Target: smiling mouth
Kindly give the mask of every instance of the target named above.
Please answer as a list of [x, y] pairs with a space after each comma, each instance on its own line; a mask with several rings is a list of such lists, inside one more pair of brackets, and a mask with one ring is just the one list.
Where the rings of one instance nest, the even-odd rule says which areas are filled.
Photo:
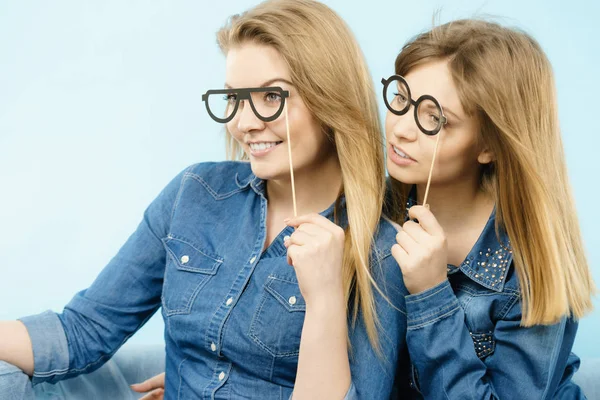
[[411, 160], [416, 161], [413, 159], [407, 154], [402, 151], [398, 148], [396, 146], [392, 145], [393, 150], [395, 153], [396, 154], [401, 157], [408, 160]]
[[265, 151], [274, 147], [282, 143], [282, 141], [276, 141], [272, 142], [263, 142], [249, 143], [250, 150], [253, 152], [260, 152]]

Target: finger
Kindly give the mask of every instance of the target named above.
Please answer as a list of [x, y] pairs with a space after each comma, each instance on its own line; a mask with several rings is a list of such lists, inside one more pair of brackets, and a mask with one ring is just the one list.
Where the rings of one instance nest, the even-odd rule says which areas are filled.
[[324, 232], [330, 232], [317, 225], [310, 223], [301, 223], [296, 229], [296, 231], [302, 231], [313, 236], [318, 236]]
[[433, 214], [428, 207], [420, 206], [414, 206], [409, 209], [409, 217], [417, 219], [425, 231], [430, 234], [436, 236], [440, 236], [444, 235], [443, 229], [439, 224], [437, 220]]
[[403, 230], [416, 242], [420, 244], [424, 244], [428, 243], [431, 239], [431, 235], [424, 230], [422, 226], [418, 223], [411, 221], [406, 221], [403, 226]]
[[304, 246], [305, 245], [312, 242], [314, 238], [314, 236], [302, 231], [296, 231], [290, 236], [289, 236], [288, 240], [284, 240], [284, 242], [285, 246], [289, 248], [292, 245]]
[[404, 249], [407, 254], [410, 254], [414, 252], [418, 248], [419, 244], [407, 233], [403, 230], [396, 235], [396, 240], [399, 245]]
[[409, 257], [405, 250], [398, 244], [394, 244], [391, 249], [391, 251], [392, 255], [398, 264], [401, 269], [406, 264]]
[[141, 392], [147, 392], [153, 389], [164, 388], [165, 373], [161, 373], [144, 381], [140, 383], [131, 385], [131, 387], [134, 391]]
[[155, 390], [147, 394], [140, 399], [141, 400], [163, 400], [164, 398], [164, 389], [155, 389]]
[[293, 218], [287, 219], [285, 221], [287, 225], [296, 227], [304, 223], [311, 223], [321, 227], [329, 231], [333, 232], [340, 227], [334, 223], [321, 215], [315, 213], [311, 213]]
[[295, 260], [300, 250], [300, 246], [293, 245], [287, 249], [287, 261], [289, 265], [295, 268], [294, 264], [294, 260]]

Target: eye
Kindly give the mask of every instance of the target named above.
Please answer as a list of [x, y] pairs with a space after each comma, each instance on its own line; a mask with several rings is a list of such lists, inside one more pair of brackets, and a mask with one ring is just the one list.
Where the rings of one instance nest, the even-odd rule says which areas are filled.
[[227, 101], [229, 103], [235, 103], [236, 99], [237, 99], [237, 95], [232, 93], [231, 93], [223, 96], [223, 100]]
[[407, 98], [404, 94], [400, 93], [394, 93], [394, 95], [399, 102], [401, 103], [405, 103], [407, 102]]
[[265, 100], [268, 102], [280, 102], [281, 100], [281, 96], [279, 93], [275, 92], [269, 92], [265, 94]]

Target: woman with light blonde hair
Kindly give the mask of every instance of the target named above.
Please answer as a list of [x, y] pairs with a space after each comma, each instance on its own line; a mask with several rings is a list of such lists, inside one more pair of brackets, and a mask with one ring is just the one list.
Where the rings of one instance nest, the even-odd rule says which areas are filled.
[[395, 220], [403, 224], [392, 252], [402, 270], [404, 281], [410, 293], [405, 299], [408, 323], [407, 344], [412, 364], [411, 383], [417, 397], [432, 399], [560, 399], [583, 398], [580, 388], [570, 380], [580, 361], [571, 351], [579, 319], [590, 310], [594, 284], [587, 264], [570, 187], [559, 129], [554, 81], [551, 66], [539, 44], [529, 34], [490, 22], [475, 20], [459, 20], [437, 27], [410, 40], [395, 59], [395, 75], [382, 81], [384, 97], [388, 111], [385, 124], [388, 149], [387, 169], [391, 177], [390, 210]]
[[[182, 399], [288, 399], [344, 398], [384, 399], [390, 397], [396, 367], [404, 368], [406, 321], [402, 308], [406, 290], [391, 251], [396, 229], [381, 216], [384, 193], [384, 160], [374, 88], [363, 56], [347, 25], [333, 11], [321, 3], [305, 0], [269, 0], [234, 18], [218, 33], [218, 42], [226, 57], [226, 88], [207, 91], [203, 99], [212, 118], [225, 124], [234, 161], [194, 164], [179, 174], [148, 207], [138, 228], [89, 288], [77, 294], [60, 315], [51, 311], [0, 324], [0, 358], [31, 376], [33, 383], [55, 382], [97, 369], [160, 308], [165, 322], [166, 374], [158, 377], [165, 386], [150, 395]], [[8, 380], [23, 378], [16, 374], [0, 374], [0, 389], [27, 387]], [[290, 169], [290, 154], [293, 158], [293, 176]]]

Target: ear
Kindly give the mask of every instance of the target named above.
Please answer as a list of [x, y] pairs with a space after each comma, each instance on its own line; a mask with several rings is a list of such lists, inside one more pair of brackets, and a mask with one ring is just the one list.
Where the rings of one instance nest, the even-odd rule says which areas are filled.
[[481, 164], [485, 165], [495, 161], [495, 156], [490, 149], [483, 149], [479, 154], [477, 158], [477, 161]]

